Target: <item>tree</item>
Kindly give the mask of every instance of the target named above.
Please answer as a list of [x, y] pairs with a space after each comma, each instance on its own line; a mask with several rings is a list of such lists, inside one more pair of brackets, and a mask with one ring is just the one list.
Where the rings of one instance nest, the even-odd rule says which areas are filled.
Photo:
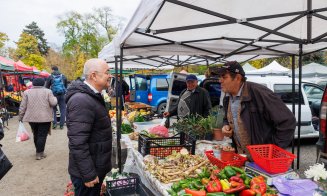
[[9, 39], [7, 35], [8, 34], [6, 34], [2, 32], [0, 32], [0, 49], [1, 49], [5, 46], [5, 42], [9, 41]]
[[79, 43], [79, 40], [81, 36], [82, 32], [82, 27], [81, 23], [82, 19], [82, 15], [76, 12], [69, 12], [64, 15], [59, 17], [60, 20], [57, 24], [57, 28], [60, 32], [64, 34], [65, 38], [65, 40], [63, 44], [63, 51], [66, 56], [74, 55], [73, 53]]
[[50, 47], [47, 45], [47, 41], [44, 37], [45, 34], [44, 34], [43, 30], [42, 30], [38, 27], [37, 23], [33, 21], [31, 24], [27, 25], [23, 31], [25, 33], [27, 33], [33, 36], [37, 39], [38, 43], [38, 48], [41, 54], [45, 56], [45, 54], [46, 56]]
[[318, 52], [316, 52], [309, 55], [307, 55], [303, 56], [303, 65], [308, 64], [312, 62], [318, 63], [320, 64], [324, 64], [325, 61], [324, 56], [324, 52], [322, 51]]
[[108, 39], [108, 43], [111, 42], [114, 36], [122, 25], [122, 23], [123, 19], [117, 17], [112, 14], [112, 11], [110, 7], [104, 7], [100, 8], [95, 8], [92, 15], [91, 16], [96, 23], [97, 24], [101, 26], [106, 31], [106, 35]]
[[33, 36], [29, 34], [23, 32], [20, 36], [19, 41], [15, 44], [17, 44], [17, 48], [14, 55], [15, 55], [15, 60], [20, 60], [24, 62], [26, 64], [31, 66], [35, 66], [39, 69], [42, 70], [44, 67], [45, 60], [41, 55], [38, 49], [38, 44], [37, 39]]

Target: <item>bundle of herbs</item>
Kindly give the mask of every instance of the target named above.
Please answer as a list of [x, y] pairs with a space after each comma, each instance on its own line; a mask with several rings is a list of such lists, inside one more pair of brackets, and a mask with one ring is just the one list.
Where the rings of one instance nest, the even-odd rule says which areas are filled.
[[199, 115], [190, 115], [188, 116], [180, 119], [175, 123], [173, 123], [172, 128], [178, 132], [183, 132], [198, 139], [204, 139], [207, 133], [212, 133], [212, 124], [213, 118], [210, 116], [206, 118]]

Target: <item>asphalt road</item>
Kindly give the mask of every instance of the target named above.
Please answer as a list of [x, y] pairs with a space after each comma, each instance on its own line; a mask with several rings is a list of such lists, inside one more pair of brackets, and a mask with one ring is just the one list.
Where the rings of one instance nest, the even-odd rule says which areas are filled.
[[[297, 160], [296, 158], [294, 162], [294, 166], [295, 170], [297, 170], [301, 177], [304, 177], [304, 171], [310, 167], [308, 166], [310, 166], [316, 163], [317, 156], [317, 152], [316, 143], [318, 140], [319, 139], [302, 139], [300, 142], [300, 150], [299, 165], [299, 169], [297, 169]], [[297, 155], [297, 140], [295, 141], [294, 154]], [[286, 150], [292, 151], [292, 147], [291, 146]]]

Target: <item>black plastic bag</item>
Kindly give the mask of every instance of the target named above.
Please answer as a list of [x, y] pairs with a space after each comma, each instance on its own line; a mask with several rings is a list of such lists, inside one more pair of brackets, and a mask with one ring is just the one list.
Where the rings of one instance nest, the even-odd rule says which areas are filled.
[[0, 147], [0, 180], [2, 179], [13, 166], [12, 164], [4, 153]]

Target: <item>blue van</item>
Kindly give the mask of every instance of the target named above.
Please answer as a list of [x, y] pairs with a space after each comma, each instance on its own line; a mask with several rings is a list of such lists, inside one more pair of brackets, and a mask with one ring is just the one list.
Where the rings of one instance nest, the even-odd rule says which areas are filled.
[[149, 75], [135, 74], [129, 76], [130, 80], [130, 101], [133, 102], [141, 102], [149, 105], [152, 106], [152, 110], [157, 113], [160, 114], [164, 112], [166, 108], [167, 99], [168, 93], [169, 81], [169, 77], [167, 74]]

